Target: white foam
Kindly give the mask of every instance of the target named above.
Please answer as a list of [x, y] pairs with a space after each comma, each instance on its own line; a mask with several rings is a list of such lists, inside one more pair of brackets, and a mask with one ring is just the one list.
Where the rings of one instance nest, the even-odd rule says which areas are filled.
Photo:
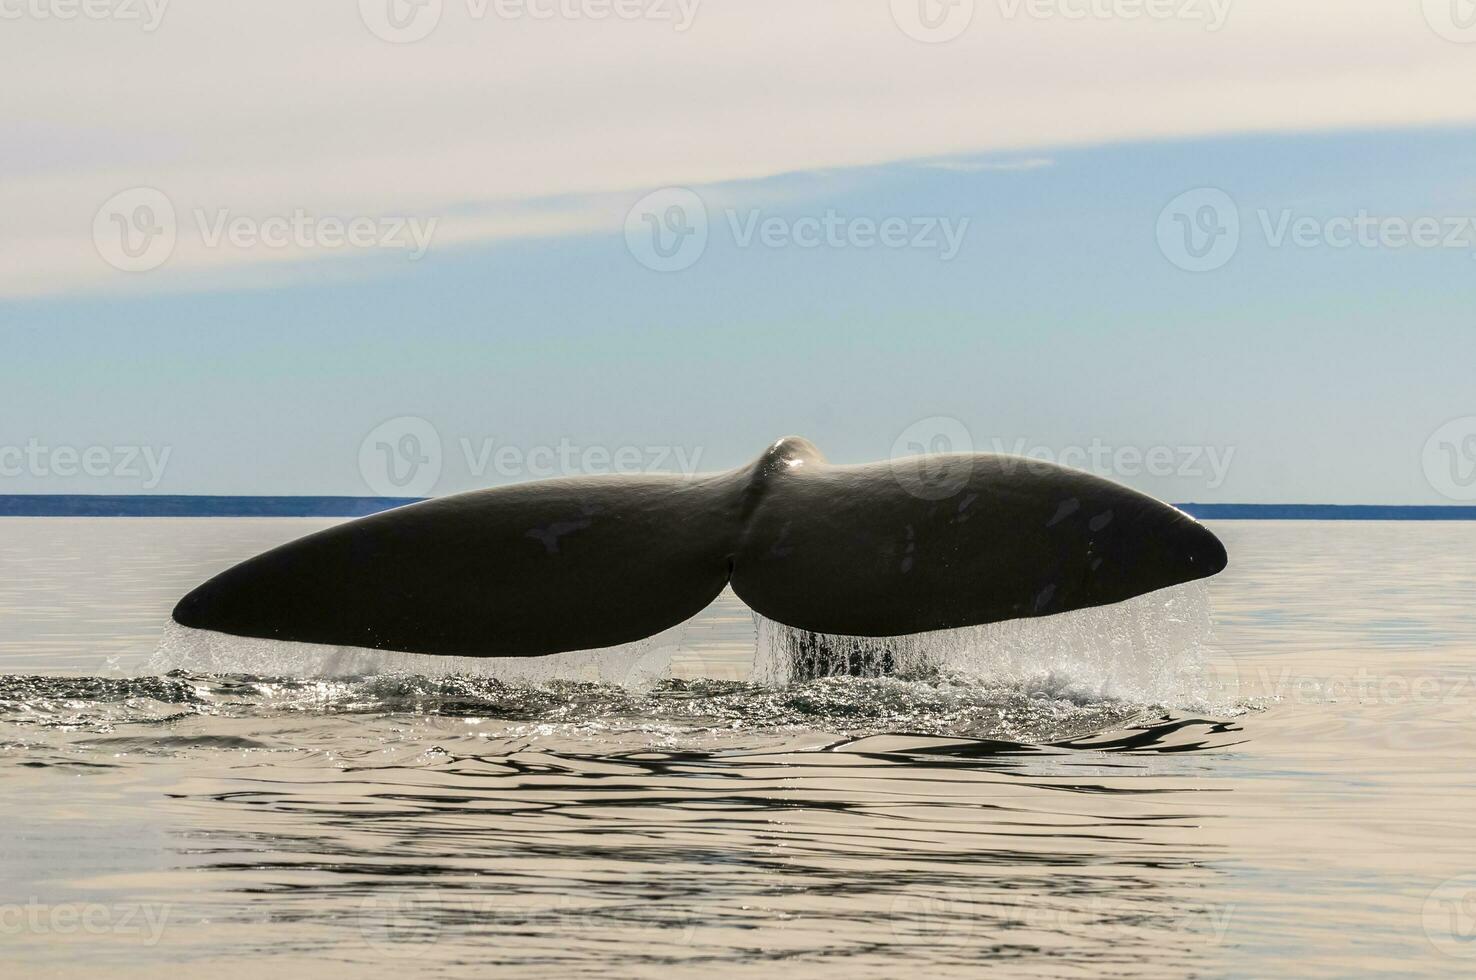
[[1107, 606], [1076, 610], [1062, 614], [881, 639], [805, 633], [755, 614], [758, 640], [752, 680], [759, 683], [783, 684], [812, 671], [817, 648], [831, 671], [890, 655], [898, 677], [941, 677], [968, 682], [994, 684], [1081, 700], [1118, 700], [1170, 706], [1200, 706], [1208, 700], [1206, 656], [1213, 631], [1208, 589], [1196, 581]]
[[[754, 614], [756, 641], [749, 682], [776, 687], [820, 673], [852, 673], [856, 664], [891, 657], [891, 672], [903, 678], [992, 685], [1078, 701], [1114, 700], [1179, 707], [1207, 708], [1218, 703], [1206, 662], [1212, 631], [1211, 604], [1204, 583], [1190, 583], [1111, 605], [1049, 616], [887, 638], [872, 638], [806, 633]], [[530, 658], [441, 657], [402, 652], [239, 637], [170, 623], [142, 673], [159, 675], [178, 668], [196, 673], [327, 679], [356, 678], [388, 674], [485, 677], [512, 684], [537, 685], [559, 680], [617, 685], [640, 692], [672, 676], [677, 653], [700, 656], [701, 650], [687, 643], [689, 628], [704, 618], [700, 615], [654, 636], [619, 646]]]
[[245, 674], [254, 676], [329, 679], [357, 678], [389, 674], [406, 674], [429, 677], [464, 676], [484, 677], [514, 684], [536, 685], [559, 679], [613, 685], [644, 691], [670, 676], [673, 656], [680, 647], [690, 621], [634, 643], [605, 648], [526, 658], [483, 658], [435, 656], [405, 652], [245, 637], [187, 627], [171, 621], [166, 627], [154, 653], [140, 671], [145, 674], [163, 674], [176, 669], [205, 674]]

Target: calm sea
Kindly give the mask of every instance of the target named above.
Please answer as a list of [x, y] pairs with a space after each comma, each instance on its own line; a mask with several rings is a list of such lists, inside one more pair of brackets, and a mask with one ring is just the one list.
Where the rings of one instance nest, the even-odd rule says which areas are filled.
[[1213, 525], [1230, 550], [1232, 567], [1203, 590], [1148, 597], [1120, 615], [937, 639], [934, 667], [895, 678], [753, 683], [776, 638], [731, 596], [658, 642], [605, 655], [565, 658], [534, 672], [317, 651], [203, 647], [164, 629], [172, 602], [207, 575], [331, 520], [0, 518], [0, 973], [26, 977], [91, 973], [155, 978], [168, 967], [210, 976], [461, 975], [973, 975], [986, 968], [1040, 976], [1444, 976], [1476, 973], [1476, 523], [1226, 522]]

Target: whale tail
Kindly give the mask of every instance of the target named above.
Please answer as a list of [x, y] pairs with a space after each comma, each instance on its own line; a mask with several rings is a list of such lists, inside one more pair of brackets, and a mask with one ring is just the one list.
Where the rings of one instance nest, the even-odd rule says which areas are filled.
[[336, 526], [263, 553], [221, 573], [181, 598], [172, 616], [185, 626], [253, 637], [430, 654], [476, 657], [521, 657], [614, 646], [652, 635], [694, 616], [729, 585], [755, 612], [808, 633], [885, 637], [1043, 615], [1110, 603], [1214, 574], [1226, 566], [1225, 550], [1210, 531], [1174, 508], [1105, 479], [1033, 460], [993, 455], [928, 456], [857, 466], [832, 466], [808, 441], [785, 438], [748, 467], [706, 476], [612, 476], [560, 479], [471, 492], [418, 503]]

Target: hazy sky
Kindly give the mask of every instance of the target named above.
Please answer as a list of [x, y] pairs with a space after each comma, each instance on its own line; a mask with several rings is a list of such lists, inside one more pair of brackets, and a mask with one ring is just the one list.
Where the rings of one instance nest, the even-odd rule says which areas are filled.
[[836, 461], [863, 461], [923, 447], [1034, 452], [1100, 471], [1171, 500], [1449, 503], [1476, 498], [1476, 32], [1460, 0], [1250, 3], [1227, 0], [741, 0], [389, 0], [180, 4], [114, 0], [0, 0], [0, 351], [0, 492], [438, 493], [568, 471], [735, 466], [784, 433], [806, 434]]

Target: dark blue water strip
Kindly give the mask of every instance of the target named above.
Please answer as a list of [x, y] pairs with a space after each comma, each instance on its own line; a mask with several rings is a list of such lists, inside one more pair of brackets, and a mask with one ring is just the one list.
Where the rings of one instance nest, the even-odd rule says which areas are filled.
[[416, 498], [349, 497], [345, 496], [224, 496], [202, 495], [0, 495], [0, 516], [59, 517], [359, 517], [415, 502]]
[[[114, 495], [72, 495], [22, 494], [0, 496], [0, 516], [47, 517], [359, 517], [415, 502], [417, 498], [321, 496]], [[1186, 504], [1176, 505], [1197, 518], [1209, 520], [1339, 520], [1372, 521], [1476, 521], [1476, 506], [1329, 505], [1321, 504]]]
[[1176, 506], [1199, 519], [1217, 520], [1416, 521], [1461, 521], [1476, 520], [1476, 506], [1337, 505], [1317, 504], [1202, 504], [1190, 503]]

